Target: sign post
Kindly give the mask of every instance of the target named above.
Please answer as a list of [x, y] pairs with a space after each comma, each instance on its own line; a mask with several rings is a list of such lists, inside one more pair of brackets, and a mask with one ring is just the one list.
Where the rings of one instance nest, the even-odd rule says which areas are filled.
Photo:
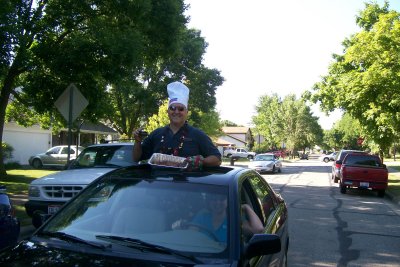
[[67, 165], [70, 161], [70, 148], [72, 141], [72, 124], [81, 113], [85, 109], [89, 102], [87, 100], [73, 83], [71, 83], [55, 102], [55, 105], [60, 112], [67, 121], [68, 123], [68, 150]]

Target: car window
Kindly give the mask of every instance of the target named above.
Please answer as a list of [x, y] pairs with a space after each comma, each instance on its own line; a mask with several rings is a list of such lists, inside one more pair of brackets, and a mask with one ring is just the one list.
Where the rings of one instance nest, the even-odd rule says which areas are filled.
[[262, 210], [265, 217], [263, 221], [264, 223], [269, 220], [270, 217], [275, 210], [276, 207], [274, 198], [272, 192], [272, 190], [262, 178], [258, 176], [254, 175], [249, 180], [254, 191], [256, 195], [258, 201], [256, 202], [261, 203], [262, 207]]
[[49, 154], [58, 154], [61, 148], [62, 147], [54, 147], [50, 149], [46, 152]]
[[80, 168], [102, 166], [128, 166], [134, 164], [132, 157], [132, 152], [133, 146], [129, 145], [116, 145], [114, 146], [99, 146], [89, 147], [83, 150], [78, 157], [76, 161], [71, 168]]
[[[62, 154], [68, 154], [68, 147], [63, 147], [61, 153]], [[70, 150], [70, 154], [75, 154], [75, 151], [72, 147]]]
[[259, 217], [263, 224], [265, 223], [265, 217], [263, 216], [263, 212], [261, 207], [260, 204], [258, 196], [255, 191], [250, 180], [252, 179], [247, 179], [243, 182], [242, 186], [241, 195], [241, 204], [247, 204], [251, 206], [254, 211]]
[[258, 161], [271, 161], [275, 159], [275, 156], [273, 155], [259, 155], [255, 157], [255, 160]]
[[350, 156], [346, 157], [345, 162], [348, 165], [353, 165], [372, 166], [380, 166], [380, 162], [378, 158], [371, 156], [366, 155], [364, 156], [356, 156], [348, 155]]

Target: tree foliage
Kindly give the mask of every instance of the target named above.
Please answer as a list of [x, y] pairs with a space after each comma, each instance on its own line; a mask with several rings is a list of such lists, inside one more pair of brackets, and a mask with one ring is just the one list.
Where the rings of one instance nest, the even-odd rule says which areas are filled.
[[[67, 124], [54, 106], [54, 102], [70, 83], [74, 82], [78, 88], [89, 102], [80, 119], [95, 122], [100, 120], [108, 122], [122, 135], [130, 137], [134, 129], [145, 122], [155, 113], [166, 98], [166, 85], [173, 80], [184, 80], [191, 88], [191, 101], [193, 105], [193, 120], [200, 122], [200, 114], [215, 109], [215, 89], [224, 82], [218, 70], [205, 68], [202, 64], [202, 57], [207, 46], [199, 31], [186, 29], [187, 18], [183, 15], [187, 7], [182, 0], [173, 0], [159, 1], [155, 0], [139, 1], [85, 0], [81, 1], [67, 0], [41, 0], [35, 1], [11, 0], [4, 3], [0, 12], [0, 35], [2, 39], [0, 46], [0, 135], [3, 131], [5, 119], [14, 120], [26, 127], [39, 122], [42, 127], [58, 129]], [[13, 102], [6, 111], [10, 95], [13, 95]], [[2, 159], [0, 165], [0, 173], [5, 174]]]
[[201, 122], [201, 113], [210, 112], [214, 114], [216, 103], [215, 90], [222, 84], [223, 79], [218, 70], [206, 68], [202, 63], [202, 58], [207, 45], [204, 39], [200, 35], [199, 31], [192, 29], [184, 29], [176, 36], [178, 44], [170, 56], [159, 60], [154, 64], [144, 64], [141, 69], [117, 83], [113, 84], [109, 92], [110, 110], [114, 110], [114, 112], [108, 112], [107, 119], [119, 132], [130, 136], [134, 129], [145, 123], [152, 115], [157, 113], [160, 106], [167, 97], [167, 92], [166, 87], [168, 83], [177, 80], [185, 82], [190, 87], [190, 97], [189, 101], [190, 109], [192, 114], [191, 118], [196, 124]]
[[381, 150], [386, 150], [393, 141], [400, 129], [400, 78], [400, 14], [395, 11], [389, 11], [387, 1], [382, 8], [378, 4], [368, 3], [365, 9], [358, 14], [357, 21], [358, 25], [362, 27], [361, 31], [353, 35], [343, 42], [344, 50], [343, 55], [334, 55], [334, 61], [329, 67], [328, 74], [322, 77], [321, 81], [314, 85], [314, 93], [311, 98], [313, 102], [320, 102], [323, 110], [330, 111], [339, 107], [360, 123], [364, 135], [373, 142], [379, 145]]
[[357, 140], [364, 137], [362, 131], [362, 129], [358, 121], [350, 116], [349, 114], [345, 113], [342, 118], [333, 125], [332, 129], [328, 130], [324, 132], [324, 141], [325, 149], [329, 150], [333, 149], [333, 150], [337, 151], [341, 149], [360, 149], [363, 147], [357, 143]]
[[252, 118], [257, 132], [264, 136], [265, 141], [270, 148], [277, 148], [281, 147], [281, 144], [285, 144], [287, 149], [293, 153], [299, 149], [304, 150], [322, 142], [323, 131], [321, 127], [318, 123], [318, 118], [313, 115], [310, 108], [303, 99], [296, 99], [296, 96], [292, 94], [281, 99], [276, 93], [271, 96], [265, 95], [260, 98], [257, 106], [256, 107], [257, 115]]

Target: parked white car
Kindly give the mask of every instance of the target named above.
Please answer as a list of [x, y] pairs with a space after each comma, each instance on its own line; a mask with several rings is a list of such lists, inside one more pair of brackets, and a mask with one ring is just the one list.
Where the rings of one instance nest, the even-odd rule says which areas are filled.
[[275, 173], [276, 172], [281, 172], [282, 166], [282, 162], [272, 153], [262, 153], [264, 154], [260, 154], [256, 155], [254, 159], [249, 161], [248, 167], [255, 170], [260, 173], [267, 172]]
[[337, 152], [333, 152], [329, 154], [324, 154], [319, 157], [319, 160], [322, 161], [326, 162], [327, 163], [331, 161], [334, 161], [335, 159], [335, 155], [336, 157]]

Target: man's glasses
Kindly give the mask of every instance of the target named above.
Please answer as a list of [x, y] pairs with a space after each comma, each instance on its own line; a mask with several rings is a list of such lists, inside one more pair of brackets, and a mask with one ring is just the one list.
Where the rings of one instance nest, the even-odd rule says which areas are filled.
[[170, 107], [169, 105], [169, 110], [174, 111], [178, 110], [180, 112], [184, 111], [186, 109], [184, 107], [178, 106], [180, 107], [172, 105]]

